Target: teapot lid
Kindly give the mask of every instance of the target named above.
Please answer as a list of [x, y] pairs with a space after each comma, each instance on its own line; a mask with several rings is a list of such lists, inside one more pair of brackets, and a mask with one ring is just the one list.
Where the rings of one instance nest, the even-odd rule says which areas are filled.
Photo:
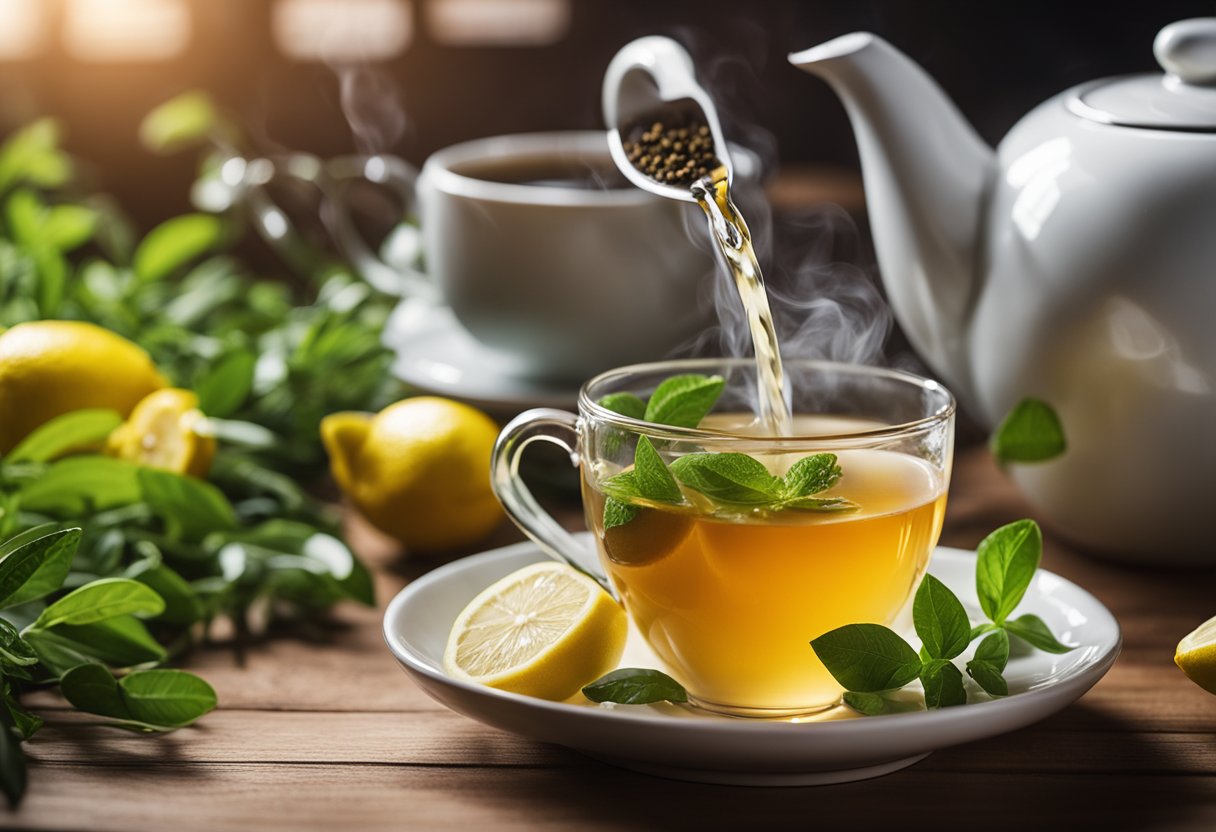
[[1094, 121], [1118, 126], [1190, 132], [1216, 132], [1216, 18], [1196, 18], [1172, 23], [1159, 32], [1154, 43], [1154, 53], [1165, 74], [1140, 74], [1100, 80], [1081, 86], [1067, 99], [1067, 106], [1075, 114]]

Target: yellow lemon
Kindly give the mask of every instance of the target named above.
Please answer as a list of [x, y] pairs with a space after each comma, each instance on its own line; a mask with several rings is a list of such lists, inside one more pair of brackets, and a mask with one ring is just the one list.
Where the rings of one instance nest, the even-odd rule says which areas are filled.
[[503, 515], [490, 486], [490, 457], [499, 430], [489, 417], [470, 406], [438, 397], [418, 397], [392, 404], [376, 415], [346, 412], [333, 414], [322, 420], [321, 435], [331, 460], [331, 469], [340, 487], [373, 525], [412, 548], [423, 550], [442, 550], [476, 542], [495, 528]]
[[565, 700], [618, 665], [626, 643], [627, 621], [624, 609], [593, 580], [561, 562], [546, 562], [527, 566], [498, 581], [474, 598], [457, 618], [449, 637], [444, 656], [444, 670], [453, 678], [481, 683], [494, 688], [555, 701]]
[[1216, 694], [1216, 616], [1205, 622], [1179, 642], [1175, 656], [1175, 662], [1190, 679], [1210, 693]]
[[57, 416], [82, 408], [106, 408], [115, 410], [125, 417], [145, 395], [167, 384], [146, 352], [133, 343], [112, 332], [89, 323], [70, 321], [35, 321], [16, 325], [0, 334], [0, 449], [0, 453], [7, 453], [37, 427]]
[[192, 391], [176, 388], [167, 388], [150, 393], [136, 405], [127, 421], [110, 435], [107, 449], [110, 454], [150, 467], [201, 478], [209, 472], [216, 447], [215, 439], [206, 432], [206, 420], [199, 408], [199, 399]]

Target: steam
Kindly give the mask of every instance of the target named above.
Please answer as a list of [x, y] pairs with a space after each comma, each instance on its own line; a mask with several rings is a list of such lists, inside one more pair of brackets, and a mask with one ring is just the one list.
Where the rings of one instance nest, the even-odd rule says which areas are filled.
[[[739, 20], [739, 36], [731, 41], [746, 51], [726, 54], [710, 46], [699, 32], [685, 28], [675, 34], [695, 56], [714, 56], [697, 64], [698, 77], [716, 103], [726, 136], [744, 149], [731, 151], [736, 171], [732, 194], [750, 229], [754, 247], [761, 262], [783, 359], [815, 359], [864, 364], [885, 363], [884, 346], [893, 326], [893, 316], [878, 287], [875, 269], [868, 258], [862, 263], [859, 253], [865, 251], [856, 222], [837, 204], [819, 204], [775, 218], [763, 191], [763, 175], [776, 169], [778, 154], [776, 138], [760, 125], [757, 105], [768, 93], [758, 74], [771, 55], [768, 35], [753, 22]], [[705, 277], [703, 302], [715, 310], [718, 324], [680, 352], [695, 354], [751, 355], [751, 337], [736, 289], [720, 263], [712, 274]], [[714, 251], [701, 211], [693, 209], [686, 213], [686, 231], [705, 251]]]
[[409, 126], [398, 86], [384, 73], [363, 65], [330, 65], [338, 78], [341, 109], [352, 131], [356, 146], [360, 153], [372, 155], [390, 150], [402, 137]]

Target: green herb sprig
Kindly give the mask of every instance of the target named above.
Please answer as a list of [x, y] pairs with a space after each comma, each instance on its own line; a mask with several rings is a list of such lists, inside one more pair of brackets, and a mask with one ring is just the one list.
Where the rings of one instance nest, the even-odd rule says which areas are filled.
[[[166, 659], [167, 652], [148, 629], [164, 621], [169, 604], [142, 572], [133, 578], [113, 577], [92, 580], [46, 604], [73, 575], [72, 566], [83, 536], [80, 527], [56, 529], [42, 525], [0, 543], [0, 691], [0, 787], [13, 806], [21, 799], [26, 783], [25, 762], [19, 743], [29, 739], [42, 727], [42, 719], [24, 708], [18, 699], [23, 688], [58, 684], [65, 698], [79, 710], [105, 717], [110, 725], [145, 732], [164, 732], [188, 725], [216, 707], [216, 693], [202, 678], [175, 669], [148, 669]], [[117, 680], [111, 669], [127, 671]]]
[[[830, 511], [852, 511], [859, 507], [845, 498], [815, 496], [835, 486], [843, 474], [834, 453], [815, 454], [796, 461], [783, 477], [774, 477], [760, 461], [743, 453], [692, 453], [677, 458], [668, 467], [648, 437], [638, 436], [633, 469], [606, 479], [600, 486], [605, 495], [604, 522], [605, 530], [631, 522], [641, 509], [632, 502], [638, 500], [670, 505], [686, 504], [680, 484], [703, 495], [717, 504], [735, 509]], [[688, 374], [669, 377], [657, 387], [648, 402], [631, 393], [611, 394], [600, 399], [599, 404], [620, 414], [660, 424], [695, 428], [712, 409], [725, 386], [722, 377]]]
[[[286, 258], [297, 280], [261, 279], [227, 252], [250, 228], [240, 205], [198, 201], [200, 211], [169, 219], [140, 238], [112, 199], [80, 194], [72, 185], [76, 162], [61, 147], [57, 123], [42, 119], [0, 143], [0, 328], [36, 319], [86, 319], [142, 345], [174, 384], [195, 390], [220, 447], [207, 482], [149, 469], [92, 453], [121, 419], [111, 410], [81, 410], [47, 423], [0, 460], [0, 549], [0, 786], [14, 803], [24, 791], [25, 775], [19, 744], [42, 723], [19, 704], [25, 689], [57, 683], [72, 705], [136, 730], [163, 731], [188, 723], [215, 705], [206, 683], [180, 671], [150, 668], [180, 654], [205, 635], [211, 620], [230, 617], [242, 640], [271, 617], [249, 615], [253, 607], [283, 618], [304, 618], [343, 600], [373, 603], [371, 577], [342, 540], [337, 515], [298, 485], [325, 470], [317, 429], [322, 415], [339, 410], [378, 410], [402, 394], [387, 370], [390, 357], [380, 338], [395, 299], [380, 294], [334, 260], [298, 239]], [[188, 94], [153, 112], [140, 130], [146, 145], [159, 153], [197, 147], [203, 154], [196, 196], [218, 182], [217, 147], [230, 155], [241, 139], [201, 94]]]
[[1021, 520], [998, 529], [983, 540], [977, 550], [976, 588], [981, 607], [988, 620], [972, 627], [962, 603], [940, 580], [926, 574], [913, 601], [913, 625], [923, 645], [919, 653], [900, 636], [883, 625], [869, 623], [846, 625], [812, 639], [811, 646], [830, 673], [845, 688], [844, 703], [866, 715], [892, 712], [893, 703], [887, 695], [919, 678], [923, 686], [926, 708], [933, 709], [964, 704], [968, 700], [962, 672], [954, 662], [976, 638], [984, 637], [964, 670], [990, 697], [1008, 696], [1008, 685], [1003, 675], [1010, 653], [1010, 635], [1023, 640], [1036, 649], [1059, 654], [1075, 648], [1060, 643], [1040, 617], [1030, 614], [1008, 619], [1022, 599], [1038, 567], [1042, 549], [1041, 531], [1033, 520]]

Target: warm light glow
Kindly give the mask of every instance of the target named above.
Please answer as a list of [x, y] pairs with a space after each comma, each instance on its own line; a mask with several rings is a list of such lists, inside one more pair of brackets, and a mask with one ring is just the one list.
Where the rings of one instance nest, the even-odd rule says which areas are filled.
[[275, 44], [284, 54], [293, 59], [332, 62], [382, 60], [393, 58], [404, 51], [412, 37], [412, 11], [408, 0], [278, 0], [273, 10], [272, 27]]
[[555, 43], [563, 38], [569, 30], [571, 17], [571, 0], [433, 0], [427, 6], [427, 21], [431, 36], [437, 41], [448, 45], [469, 46], [535, 46]]
[[0, 0], [0, 60], [16, 60], [30, 58], [38, 54], [44, 44], [47, 30], [44, 0]]
[[189, 43], [192, 25], [190, 10], [186, 0], [67, 0], [63, 37], [66, 50], [73, 57], [83, 61], [100, 62], [160, 61], [172, 58], [184, 52]]

